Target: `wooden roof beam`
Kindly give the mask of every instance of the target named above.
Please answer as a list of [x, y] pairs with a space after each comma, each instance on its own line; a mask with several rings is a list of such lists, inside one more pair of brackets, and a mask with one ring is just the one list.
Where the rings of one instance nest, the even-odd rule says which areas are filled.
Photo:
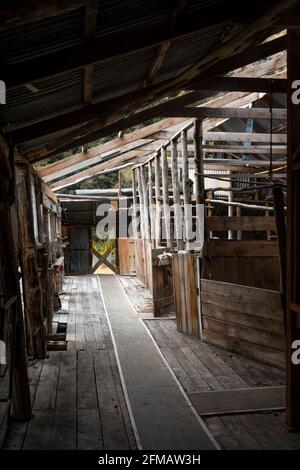
[[[1, 79], [5, 81], [7, 89], [17, 87], [33, 81], [38, 80], [69, 71], [78, 69], [90, 64], [105, 62], [114, 58], [119, 58], [137, 51], [160, 45], [167, 41], [186, 36], [190, 34], [215, 25], [231, 22], [238, 20], [247, 14], [244, 5], [237, 4], [228, 6], [225, 10], [219, 9], [209, 6], [203, 10], [201, 17], [197, 15], [182, 20], [173, 30], [170, 26], [170, 21], [166, 21], [165, 23], [158, 26], [141, 30], [139, 29], [116, 34], [107, 38], [95, 39], [89, 42], [89, 44], [84, 43], [59, 51], [51, 53], [41, 57], [29, 59], [17, 64], [12, 64], [6, 67], [1, 67]], [[86, 1], [79, 1], [82, 6]], [[57, 4], [59, 0], [52, 0]]]
[[[101, 161], [102, 158], [117, 151], [127, 151], [153, 141], [153, 139], [159, 139], [170, 140], [175, 132], [162, 130], [167, 127], [171, 127], [178, 124], [185, 125], [190, 121], [180, 118], [169, 118], [132, 132], [128, 134], [124, 134], [122, 138], [112, 139], [114, 140], [99, 145], [79, 154], [73, 155], [62, 160], [51, 164], [39, 170], [40, 176], [44, 177], [48, 182], [71, 173], [77, 169], [84, 168]], [[229, 93], [220, 97], [210, 99], [206, 102], [211, 106], [222, 106], [230, 104], [233, 106], [241, 106], [249, 104], [260, 96], [255, 93], [250, 94], [240, 93]], [[224, 118], [220, 121], [210, 119], [204, 121], [204, 130], [208, 130], [223, 122]], [[149, 142], [144, 142], [147, 137]]]
[[[170, 39], [160, 45], [151, 66], [143, 83], [143, 86], [146, 87], [151, 84], [161, 68], [165, 58], [168, 50], [171, 44]], [[185, 9], [187, 5], [189, 0], [177, 0], [177, 4], [172, 17], [172, 22], [171, 29], [175, 32], [178, 18], [182, 13]]]
[[36, 21], [70, 12], [84, 6], [87, 0], [43, 0], [42, 2], [39, 0], [22, 1], [16, 0], [1, 0], [0, 17], [0, 31]]
[[[159, 105], [142, 111], [137, 112], [127, 118], [123, 118], [112, 124], [107, 124], [101, 128], [99, 121], [86, 124], [79, 129], [72, 131], [60, 138], [51, 139], [49, 135], [49, 143], [42, 147], [29, 151], [27, 157], [31, 160], [35, 161], [42, 158], [48, 154], [53, 154], [54, 152], [61, 151], [87, 143], [98, 139], [102, 137], [138, 124], [159, 115], [163, 105]], [[250, 64], [242, 73], [247, 74], [247, 78], [265, 76], [272, 76], [275, 78], [274, 72], [278, 69], [283, 68], [286, 64], [286, 59], [284, 54], [282, 54], [268, 59], [260, 64]], [[33, 139], [35, 135], [35, 131], [29, 134], [30, 127], [35, 130], [35, 127], [30, 126], [24, 133], [15, 139], [20, 142]], [[136, 92], [127, 94], [127, 99], [134, 99]], [[177, 103], [177, 97], [171, 103]], [[116, 105], [117, 106], [121, 99], [118, 98]], [[163, 109], [167, 109], [165, 103]], [[47, 132], [47, 128], [45, 128], [44, 133]], [[206, 85], [209, 80], [205, 80]], [[112, 104], [116, 100], [111, 100]], [[275, 87], [277, 82], [275, 79]]]
[[[198, 118], [202, 119], [209, 118], [246, 119], [250, 118], [257, 119], [270, 119], [270, 110], [267, 108], [233, 108], [225, 107], [221, 108], [205, 107], [200, 106], [198, 107], [187, 107], [179, 107], [167, 113], [170, 116], [177, 117]], [[285, 120], [287, 117], [287, 113], [286, 109], [282, 109], [273, 109], [273, 120]]]
[[[247, 77], [247, 70], [244, 70], [244, 76], [215, 77], [209, 80], [205, 80], [195, 81], [189, 84], [185, 87], [187, 90], [192, 89], [222, 92], [261, 92], [268, 93], [270, 88], [270, 79], [258, 77]], [[273, 78], [272, 81], [272, 91], [275, 93], [287, 93], [287, 79]]]
[[[84, 39], [87, 44], [94, 38], [96, 31], [97, 22], [98, 4], [97, 0], [86, 0], [85, 12], [84, 27]], [[89, 64], [84, 67], [84, 75], [83, 96], [83, 100], [84, 104], [88, 104], [92, 102], [93, 89], [94, 69], [93, 64]]]
[[[126, 156], [126, 158], [117, 158], [112, 161], [105, 162], [101, 164], [54, 183], [51, 188], [53, 191], [57, 191], [63, 188], [68, 187], [88, 179], [90, 179], [106, 172], [110, 172], [118, 170], [122, 165], [131, 166], [138, 164], [144, 164], [154, 155], [145, 156], [137, 155], [136, 156], [134, 151]], [[263, 168], [268, 167], [268, 161], [260, 161], [254, 160], [250, 161], [225, 159], [204, 159], [204, 164], [206, 169], [221, 169], [237, 171], [243, 171], [243, 169], [256, 168]], [[280, 167], [285, 163], [281, 161], [279, 162], [274, 162], [274, 167]]]

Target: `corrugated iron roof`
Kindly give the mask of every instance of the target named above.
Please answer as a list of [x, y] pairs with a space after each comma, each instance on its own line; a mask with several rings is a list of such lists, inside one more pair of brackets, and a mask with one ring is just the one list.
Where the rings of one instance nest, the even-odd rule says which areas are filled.
[[[82, 68], [32, 82], [36, 89], [36, 93], [22, 86], [7, 92], [7, 105], [0, 106], [0, 127], [5, 130], [12, 130], [81, 108], [83, 104], [83, 95], [84, 73]], [[0, 32], [0, 64], [13, 64], [78, 45], [83, 42], [84, 17], [84, 7], [74, 11], [8, 29]], [[97, 19], [96, 39], [109, 38], [113, 35], [134, 31], [142, 35], [144, 30], [151, 31], [151, 27], [159, 28], [172, 23], [172, 16], [178, 2], [174, 0], [148, 0], [147, 2], [139, 0], [99, 0]], [[122, 57], [109, 59], [95, 65], [94, 71], [93, 102], [101, 102], [141, 88], [159, 48], [154, 46], [128, 54]], [[228, 26], [226, 22], [210, 28], [206, 28], [198, 32], [172, 40], [161, 69], [155, 78], [155, 83], [175, 76], [182, 70], [192, 65], [209, 51]], [[190, 0], [187, 4], [184, 14], [185, 19], [194, 18], [197, 14], [201, 20], [202, 11], [208, 7], [225, 10], [226, 0]], [[25, 144], [21, 149], [29, 150], [37, 145], [48, 141], [50, 137], [46, 136]], [[63, 135], [72, 129], [67, 129], [52, 134], [51, 138]]]

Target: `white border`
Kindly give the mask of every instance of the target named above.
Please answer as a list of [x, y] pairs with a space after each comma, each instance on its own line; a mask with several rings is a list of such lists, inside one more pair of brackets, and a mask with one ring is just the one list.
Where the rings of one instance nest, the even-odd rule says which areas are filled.
[[[199, 415], [194, 407], [191, 402], [182, 386], [177, 377], [164, 356], [161, 351], [154, 338], [144, 322], [145, 319], [139, 318], [146, 331], [154, 344], [160, 356], [167, 367], [182, 394], [186, 401], [189, 407], [202, 428], [217, 450], [222, 450], [219, 444], [214, 437], [205, 424], [203, 420]], [[139, 317], [138, 313], [133, 305], [126, 292], [121, 282], [118, 277], [114, 274], [118, 281], [123, 291], [126, 296], [129, 303], [136, 314]]]

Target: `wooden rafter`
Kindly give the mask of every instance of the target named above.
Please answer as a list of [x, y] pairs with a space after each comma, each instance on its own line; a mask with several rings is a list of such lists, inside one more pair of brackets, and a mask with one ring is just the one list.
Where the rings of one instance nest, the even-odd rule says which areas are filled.
[[[77, 130], [71, 131], [62, 137], [51, 139], [49, 136], [49, 143], [43, 146], [28, 152], [27, 158], [31, 160], [41, 159], [48, 154], [52, 154], [57, 151], [65, 150], [71, 147], [75, 147], [111, 134], [135, 125], [159, 115], [169, 107], [164, 104], [158, 107], [154, 107], [138, 112], [126, 118], [122, 118], [114, 124], [106, 125], [101, 130], [101, 125], [97, 119], [90, 123], [84, 125]], [[250, 67], [249, 72], [253, 76], [258, 76], [271, 75], [273, 70], [285, 66], [286, 62], [285, 55], [277, 56], [273, 57], [260, 64], [256, 64]], [[15, 133], [11, 133], [11, 137], [16, 141], [20, 142], [32, 139], [38, 136], [39, 132], [43, 134], [50, 132], [51, 128], [44, 123], [44, 127], [36, 127], [41, 125], [27, 126], [26, 130], [22, 130], [18, 131], [19, 136]], [[141, 94], [141, 89], [138, 92], [130, 93], [125, 97], [116, 99], [115, 105], [113, 104], [114, 100], [110, 101], [110, 103], [103, 103], [102, 109], [106, 109], [107, 114], [112, 106], [119, 107], [122, 103], [135, 98], [137, 94]], [[55, 120], [49, 121], [53, 123], [54, 129], [61, 129], [65, 124], [63, 117], [60, 123]], [[259, 52], [255, 58], [264, 57], [259, 48], [265, 46], [258, 46]], [[276, 45], [276, 50], [278, 53], [278, 46], [281, 50], [284, 44]], [[174, 104], [184, 100], [180, 99], [172, 100]], [[193, 98], [196, 100], [196, 95], [190, 95], [191, 103]], [[243, 71], [248, 74], [248, 68]], [[189, 98], [184, 98], [188, 101], [184, 104], [188, 104]], [[204, 86], [209, 82], [205, 80]], [[107, 108], [103, 107], [107, 104]]]
[[285, 0], [280, 0], [271, 8], [252, 23], [248, 25], [234, 37], [229, 40], [220, 47], [217, 47], [187, 70], [165, 83], [160, 83], [153, 87], [148, 87], [141, 96], [136, 92], [135, 99], [132, 95], [130, 100], [125, 99], [124, 102], [120, 98], [117, 109], [109, 114], [105, 113], [105, 117], [96, 121], [92, 126], [94, 131], [102, 127], [114, 124], [123, 119], [125, 114], [129, 114], [135, 112], [137, 108], [147, 105], [155, 100], [167, 95], [172, 91], [173, 93], [184, 86], [184, 84], [194, 79], [204, 73], [210, 68], [214, 69], [214, 67], [220, 61], [220, 57], [227, 58], [240, 48], [252, 38], [253, 40], [263, 31], [278, 20], [281, 14], [289, 8], [296, 4], [297, 0], [291, 0], [288, 2]]
[[[92, 64], [99, 63], [130, 54], [136, 51], [158, 46], [166, 41], [186, 36], [194, 32], [221, 24], [225, 24], [235, 20], [240, 20], [241, 16], [246, 14], [244, 6], [236, 4], [232, 5], [225, 9], [217, 10], [213, 7], [209, 7], [202, 12], [206, 14], [200, 16], [196, 15], [180, 22], [180, 24], [175, 31], [171, 29], [169, 20], [158, 26], [150, 27], [142, 30], [138, 29], [117, 34], [101, 39], [95, 39], [86, 44], [82, 44], [49, 54], [44, 57], [32, 58], [27, 61], [1, 68], [1, 78], [5, 81], [7, 89], [69, 71], [81, 68], [87, 65]], [[86, 4], [86, 0], [80, 0], [79, 4], [83, 5]]]
[[39, 0], [33, 0], [21, 2], [17, 0], [1, 0], [0, 19], [0, 31], [13, 27], [18, 26], [35, 21], [63, 14], [77, 9], [83, 6], [86, 2], [86, 0], [43, 0], [42, 2]]
[[[143, 84], [144, 88], [145, 87], [151, 84], [155, 78], [161, 68], [167, 53], [171, 44], [171, 40], [169, 40], [164, 42], [159, 46], [158, 50], [149, 70]], [[177, 21], [180, 16], [187, 6], [189, 0], [178, 0], [176, 7], [172, 16], [172, 20], [171, 29], [176, 32]]]
[[[97, 20], [97, 14], [98, 4], [97, 0], [87, 0], [85, 11], [84, 37], [84, 39], [88, 44], [94, 37], [96, 32]], [[93, 84], [94, 68], [93, 64], [89, 64], [84, 67], [84, 78], [83, 101], [86, 104], [91, 103], [92, 99], [93, 89]]]
[[[250, 118], [255, 119], [270, 119], [270, 112], [268, 108], [231, 108], [227, 107], [222, 108], [202, 107], [188, 107], [178, 107], [178, 109], [169, 112], [168, 114], [175, 117], [206, 118], [225, 118], [236, 119], [234, 118], [242, 119], [246, 119]], [[285, 120], [287, 116], [286, 110], [280, 108], [278, 109], [273, 109], [273, 119], [281, 120]]]
[[[145, 141], [146, 138], [164, 138], [168, 140], [170, 136], [158, 134], [158, 132], [169, 127], [189, 122], [179, 118], [168, 118], [159, 122], [124, 135], [121, 139], [116, 139], [100, 145], [80, 154], [74, 155], [62, 160], [49, 165], [39, 170], [40, 177], [46, 177], [46, 181], [51, 181], [93, 164], [100, 163], [101, 159], [110, 152], [118, 150], [123, 151], [129, 151], [142, 145], [151, 144], [151, 140]], [[210, 106], [226, 106], [230, 105], [236, 107], [248, 105], [253, 101], [259, 98], [258, 94], [254, 93], [249, 94], [243, 93], [229, 93], [226, 95], [211, 99], [206, 103]], [[208, 119], [204, 121], [204, 130], [207, 131], [223, 122], [226, 118], [220, 120], [214, 119]], [[153, 144], [155, 147], [155, 140]]]

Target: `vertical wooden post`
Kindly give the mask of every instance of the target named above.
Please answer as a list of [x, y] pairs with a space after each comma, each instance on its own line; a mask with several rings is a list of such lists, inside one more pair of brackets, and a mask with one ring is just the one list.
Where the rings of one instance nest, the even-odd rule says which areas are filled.
[[28, 421], [31, 417], [31, 402], [27, 366], [26, 347], [23, 314], [21, 300], [20, 287], [18, 271], [18, 221], [15, 200], [15, 182], [14, 159], [14, 150], [12, 146], [8, 153], [7, 145], [0, 136], [0, 198], [1, 202], [0, 207], [1, 220], [0, 231], [0, 263], [1, 267], [0, 284], [0, 290], [2, 294], [16, 296], [17, 298], [12, 307], [10, 312], [6, 313], [4, 319], [5, 338], [8, 354], [8, 363], [10, 378], [10, 392], [12, 400], [12, 415], [15, 420], [20, 421]]
[[[241, 216], [241, 207], [236, 207], [236, 216], [239, 217]], [[243, 231], [239, 230], [237, 232], [237, 240], [241, 240], [242, 238], [242, 232]]]
[[173, 140], [171, 142], [171, 162], [172, 162], [171, 166], [172, 180], [173, 196], [174, 218], [174, 226], [175, 238], [177, 245], [177, 247], [180, 251], [183, 247], [182, 232], [183, 232], [181, 212], [180, 195], [179, 183], [178, 172], [178, 160], [177, 141]]
[[185, 235], [185, 248], [188, 252], [189, 248], [189, 239], [188, 241], [190, 224], [192, 224], [192, 220], [188, 217], [192, 217], [191, 208], [191, 195], [189, 175], [188, 149], [187, 140], [187, 130], [183, 130], [181, 133], [181, 143], [182, 165], [183, 188], [184, 208]]
[[149, 219], [149, 199], [147, 189], [144, 172], [144, 168], [142, 165], [139, 169], [140, 173], [141, 183], [143, 198], [143, 202], [144, 208], [143, 208], [145, 227], [145, 237], [146, 241], [150, 243], [151, 241], [151, 235]]
[[161, 195], [160, 184], [160, 156], [158, 153], [155, 157], [155, 235], [156, 247], [160, 247], [161, 245], [161, 203], [160, 199]]
[[[207, 213], [208, 217], [212, 217], [213, 215], [213, 210], [211, 205], [209, 205], [207, 209]], [[211, 190], [207, 192], [207, 195], [208, 199], [212, 199], [214, 198], [213, 194], [215, 193]], [[214, 235], [213, 236], [213, 231], [209, 231], [208, 238], [211, 239], [212, 239]]]
[[141, 171], [141, 167], [139, 167], [135, 170], [137, 171], [138, 187], [139, 202], [140, 218], [140, 224], [141, 238], [145, 240], [146, 236], [145, 235], [146, 231], [145, 230], [145, 222], [144, 205], [143, 190], [142, 186]]
[[203, 204], [205, 199], [204, 188], [204, 178], [203, 173], [204, 175], [203, 164], [203, 144], [202, 146], [203, 138], [203, 130], [202, 121], [196, 118], [194, 125], [194, 134], [193, 138], [194, 142], [194, 150], [195, 172], [195, 184], [196, 204]]
[[300, 104], [296, 93], [299, 88], [297, 82], [300, 78], [300, 51], [299, 47], [300, 37], [300, 31], [295, 29], [289, 29], [288, 32], [287, 62], [288, 66], [287, 70], [288, 84], [287, 116], [288, 130], [288, 156], [287, 165], [288, 173], [287, 232], [288, 236], [287, 245], [287, 299], [286, 322], [287, 350], [287, 399], [286, 414], [288, 426], [292, 429], [300, 429], [300, 365], [293, 358], [293, 354], [299, 346], [294, 341], [300, 341], [300, 285], [299, 281], [300, 263], [300, 171], [300, 136], [299, 132], [300, 112]]
[[287, 260], [286, 255], [286, 225], [285, 221], [284, 198], [282, 188], [279, 186], [274, 186], [272, 189], [273, 196], [276, 227], [277, 237], [279, 249], [280, 268], [281, 280], [281, 287], [282, 303], [284, 312], [285, 314], [286, 306], [286, 264]]
[[151, 240], [152, 246], [155, 246], [155, 232], [156, 234], [155, 226], [155, 222], [154, 201], [153, 191], [154, 181], [154, 173], [152, 170], [152, 163], [150, 160], [148, 163], [148, 186], [149, 210], [150, 228]]
[[[201, 219], [202, 213], [201, 209], [204, 209], [205, 197], [204, 178], [203, 155], [203, 131], [202, 120], [196, 119], [194, 123], [194, 133], [193, 137], [194, 145], [194, 151], [195, 173], [195, 185], [196, 207], [196, 213], [197, 223]], [[204, 226], [199, 228], [203, 231], [203, 237], [205, 237], [205, 230]], [[199, 245], [199, 252], [201, 248]], [[198, 261], [201, 263], [201, 260]]]
[[173, 251], [173, 238], [171, 235], [171, 228], [170, 209], [169, 186], [168, 161], [167, 154], [167, 150], [164, 146], [162, 149], [162, 181], [163, 203], [163, 211], [165, 230], [166, 237], [167, 247], [170, 247]]
[[132, 193], [133, 197], [132, 224], [133, 237], [136, 238], [134, 239], [139, 238], [137, 227], [137, 205], [138, 207], [137, 200], [137, 194], [136, 175], [136, 171], [134, 168], [132, 171]]
[[[232, 217], [233, 215], [233, 210], [234, 210], [233, 206], [228, 205], [228, 217]], [[228, 194], [228, 202], [232, 202], [233, 200], [233, 195], [232, 191], [229, 191]], [[232, 240], [233, 238], [233, 234], [232, 230], [228, 230], [228, 240]]]
[[122, 172], [121, 169], [118, 173], [118, 198], [121, 198], [122, 196], [122, 180], [123, 180], [122, 176]]

